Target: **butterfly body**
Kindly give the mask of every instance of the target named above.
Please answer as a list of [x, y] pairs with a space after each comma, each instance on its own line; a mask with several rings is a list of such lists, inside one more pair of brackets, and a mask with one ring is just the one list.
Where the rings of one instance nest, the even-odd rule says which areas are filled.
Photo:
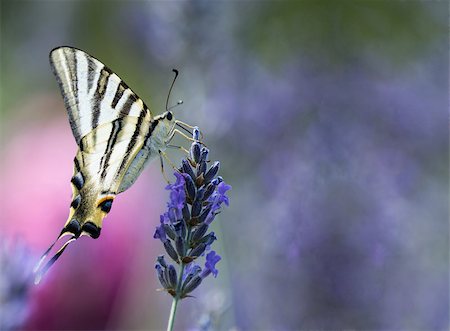
[[[50, 51], [50, 63], [59, 85], [67, 111], [71, 128], [76, 142], [79, 148], [74, 159], [74, 172], [71, 180], [72, 194], [69, 216], [55, 243], [62, 237], [67, 235], [72, 236], [39, 273], [36, 279], [38, 280], [62, 253], [69, 243], [83, 235], [87, 235], [93, 238], [99, 238], [103, 220], [111, 209], [112, 203], [116, 195], [126, 190], [134, 183], [149, 161], [160, 155], [166, 148], [173, 136], [176, 122], [171, 112], [167, 111], [154, 117], [149, 109], [139, 97], [114, 73], [102, 63], [93, 57], [82, 51], [71, 47], [60, 47]], [[37, 269], [53, 246], [53, 244], [42, 257]]]

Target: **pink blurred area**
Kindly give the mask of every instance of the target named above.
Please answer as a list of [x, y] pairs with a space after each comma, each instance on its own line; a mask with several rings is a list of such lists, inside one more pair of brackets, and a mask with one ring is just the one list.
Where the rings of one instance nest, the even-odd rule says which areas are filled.
[[[157, 311], [156, 302], [158, 295], [154, 290], [158, 288], [154, 275], [154, 261], [160, 249], [152, 238], [155, 225], [165, 205], [164, 183], [157, 164], [146, 169], [133, 187], [116, 198], [112, 210], [104, 222], [101, 236], [96, 240], [84, 237], [71, 244], [62, 256], [49, 271], [40, 284], [32, 287], [29, 318], [25, 326], [25, 330], [61, 330], [130, 329], [147, 324], [146, 311]], [[25, 242], [36, 256], [36, 261], [58, 235], [67, 218], [71, 199], [70, 179], [73, 171], [73, 160], [77, 147], [72, 135], [64, 108], [57, 95], [35, 97], [17, 108], [16, 122], [11, 121], [11, 126], [17, 126], [17, 130], [6, 129], [14, 133], [3, 144], [3, 158], [1, 166], [0, 178], [3, 188], [0, 192], [1, 213], [0, 227], [4, 236], [18, 239]], [[16, 125], [18, 119], [28, 113], [33, 121], [23, 121], [23, 126]], [[136, 312], [136, 306], [146, 308]]]

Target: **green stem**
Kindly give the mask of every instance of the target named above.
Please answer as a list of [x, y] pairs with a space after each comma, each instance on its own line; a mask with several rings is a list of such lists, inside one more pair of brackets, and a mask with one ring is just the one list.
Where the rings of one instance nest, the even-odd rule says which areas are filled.
[[[185, 263], [181, 262], [180, 264], [180, 268], [178, 277], [176, 293], [173, 299], [167, 327], [167, 331], [172, 331], [174, 326], [176, 312], [178, 303], [180, 299], [182, 286], [183, 276], [185, 265]], [[192, 228], [188, 227], [187, 236], [187, 241], [185, 242], [189, 243], [190, 241], [191, 233], [191, 229]], [[183, 254], [186, 255], [187, 251], [190, 248], [186, 247], [186, 252]]]
[[174, 297], [173, 300], [170, 313], [169, 319], [167, 327], [167, 331], [172, 331], [175, 319], [175, 317], [177, 306], [179, 299], [176, 297]]
[[181, 263], [180, 273], [178, 278], [178, 282], [175, 296], [173, 298], [171, 309], [168, 322], [167, 331], [172, 331], [174, 325], [176, 312], [178, 303], [180, 299], [181, 291], [181, 287], [182, 279], [184, 268], [185, 267], [184, 263]]

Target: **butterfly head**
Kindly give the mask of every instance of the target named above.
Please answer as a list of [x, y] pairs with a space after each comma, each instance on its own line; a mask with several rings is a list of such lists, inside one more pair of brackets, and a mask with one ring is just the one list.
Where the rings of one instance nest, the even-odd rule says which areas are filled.
[[166, 130], [166, 131], [170, 131], [170, 130], [173, 126], [175, 122], [175, 119], [173, 113], [174, 112], [168, 111], [165, 112], [155, 118], [156, 119], [157, 119], [159, 125], [163, 126]]
[[175, 119], [173, 114], [171, 111], [167, 111], [155, 117], [153, 122], [154, 128], [154, 136], [157, 140], [159, 138], [163, 141], [170, 135], [175, 125]]

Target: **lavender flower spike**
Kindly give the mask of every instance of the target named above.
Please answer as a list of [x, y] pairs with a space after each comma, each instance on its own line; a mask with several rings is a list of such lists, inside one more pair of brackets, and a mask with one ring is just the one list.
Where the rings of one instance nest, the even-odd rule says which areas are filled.
[[[166, 189], [170, 191], [166, 212], [160, 216], [160, 225], [156, 228], [154, 237], [162, 242], [167, 253], [175, 264], [171, 264], [162, 257], [158, 257], [155, 268], [158, 278], [164, 290], [174, 298], [168, 330], [172, 328], [176, 307], [179, 300], [189, 296], [192, 291], [198, 287], [209, 274], [218, 275], [216, 265], [222, 258], [214, 251], [210, 251], [206, 256], [205, 266], [203, 270], [195, 261], [202, 258], [216, 239], [214, 232], [209, 232], [209, 227], [221, 209], [223, 204], [229, 206], [229, 199], [227, 193], [231, 188], [218, 174], [220, 166], [218, 160], [208, 167], [209, 150], [198, 140], [200, 136], [199, 129], [195, 127], [193, 133], [194, 141], [190, 148], [189, 155], [182, 160], [180, 168], [174, 174], [176, 179], [175, 183], [167, 185]], [[178, 264], [178, 272], [174, 267]]]

